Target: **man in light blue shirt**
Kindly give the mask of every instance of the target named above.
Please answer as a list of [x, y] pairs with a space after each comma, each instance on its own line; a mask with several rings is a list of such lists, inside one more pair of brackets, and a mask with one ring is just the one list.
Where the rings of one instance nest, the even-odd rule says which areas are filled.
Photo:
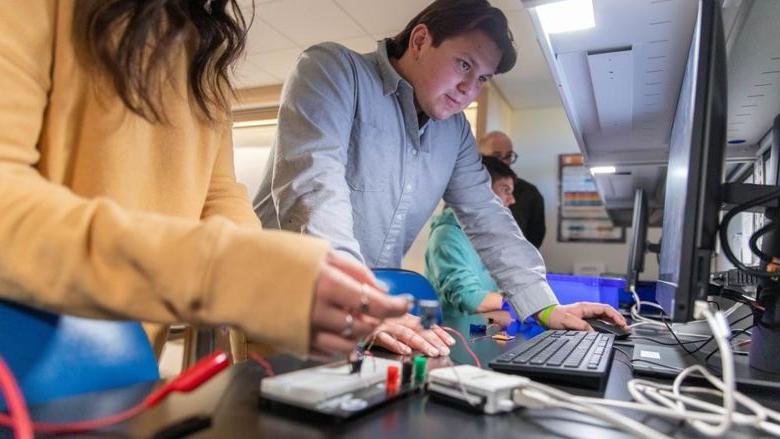
[[[516, 54], [504, 14], [484, 0], [437, 0], [415, 17], [397, 37], [380, 42], [377, 51], [363, 56], [334, 43], [324, 43], [305, 50], [283, 89], [278, 130], [269, 162], [254, 207], [264, 226], [302, 232], [328, 239], [336, 250], [347, 253], [371, 267], [399, 267], [406, 252], [442, 197], [451, 207], [479, 255], [517, 313], [523, 319], [546, 310], [547, 326], [555, 328], [590, 329], [583, 317], [603, 317], [625, 327], [625, 320], [611, 307], [594, 304], [559, 305], [546, 281], [544, 263], [536, 248], [525, 239], [514, 220], [491, 190], [489, 175], [482, 166], [473, 137], [462, 110], [478, 97], [481, 86], [495, 74], [507, 72], [514, 65]], [[384, 345], [391, 345], [388, 334], [382, 334]], [[407, 342], [390, 330], [390, 337]]]

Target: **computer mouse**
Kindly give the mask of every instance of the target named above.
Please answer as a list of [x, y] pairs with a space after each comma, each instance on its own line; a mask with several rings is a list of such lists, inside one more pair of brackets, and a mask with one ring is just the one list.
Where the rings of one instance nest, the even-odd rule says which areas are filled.
[[631, 333], [617, 326], [599, 319], [593, 319], [585, 319], [586, 322], [597, 332], [601, 333], [614, 334], [616, 339], [621, 340], [627, 338]]

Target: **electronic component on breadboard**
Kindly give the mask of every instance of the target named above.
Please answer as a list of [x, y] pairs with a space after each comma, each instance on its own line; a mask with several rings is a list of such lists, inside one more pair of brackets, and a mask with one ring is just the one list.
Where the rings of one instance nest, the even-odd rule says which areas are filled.
[[437, 323], [437, 319], [439, 307], [439, 302], [435, 300], [419, 300], [418, 302], [420, 322], [423, 328], [430, 329], [433, 325]]

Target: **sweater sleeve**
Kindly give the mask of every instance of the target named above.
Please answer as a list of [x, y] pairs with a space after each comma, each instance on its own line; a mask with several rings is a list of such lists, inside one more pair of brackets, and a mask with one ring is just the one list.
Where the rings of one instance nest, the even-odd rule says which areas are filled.
[[215, 215], [222, 215], [237, 224], [253, 227], [258, 227], [260, 223], [252, 208], [245, 186], [236, 181], [232, 140], [232, 131], [229, 123], [225, 123], [221, 128], [221, 144], [212, 172], [209, 188], [202, 212], [202, 218], [208, 218]]
[[110, 198], [82, 198], [63, 186], [48, 181], [35, 169], [41, 154], [37, 147], [47, 108], [53, 48], [54, 10], [56, 2], [7, 1], [0, 2], [0, 89], [4, 91], [0, 97], [0, 212], [0, 297], [57, 312], [90, 317], [140, 320], [166, 323], [182, 321], [198, 324], [230, 324], [245, 330], [252, 338], [300, 353], [307, 352], [313, 287], [328, 244], [311, 238], [279, 232], [268, 232], [237, 226], [222, 217], [210, 217], [202, 222], [125, 209]]

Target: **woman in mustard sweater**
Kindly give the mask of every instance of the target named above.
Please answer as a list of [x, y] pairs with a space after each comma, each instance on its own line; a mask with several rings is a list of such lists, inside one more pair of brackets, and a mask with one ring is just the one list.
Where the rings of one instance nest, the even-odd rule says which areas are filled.
[[290, 233], [262, 231], [243, 187], [234, 180], [227, 70], [243, 49], [245, 22], [235, 0], [177, 0], [140, 2], [133, 0], [3, 0], [0, 4], [0, 228], [0, 298], [56, 312], [103, 318], [129, 319], [159, 323], [226, 324], [244, 330], [251, 338], [301, 354], [349, 352], [357, 340], [374, 330], [384, 317], [401, 315], [408, 309], [405, 301], [381, 294], [367, 268], [331, 254], [325, 242]]

